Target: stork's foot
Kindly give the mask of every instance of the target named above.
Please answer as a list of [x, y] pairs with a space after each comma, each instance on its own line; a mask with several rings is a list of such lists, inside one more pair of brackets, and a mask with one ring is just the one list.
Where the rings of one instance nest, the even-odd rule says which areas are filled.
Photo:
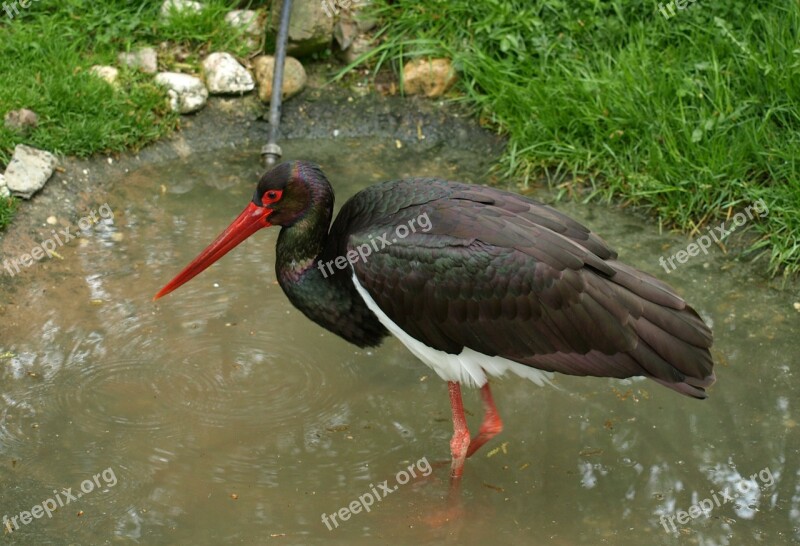
[[454, 433], [450, 443], [452, 459], [451, 470], [451, 484], [462, 477], [465, 460], [473, 454], [487, 442], [503, 430], [503, 423], [495, 406], [488, 381], [481, 389], [481, 396], [485, 410], [484, 418], [477, 436], [471, 440], [464, 412], [460, 387], [459, 383], [450, 381], [448, 385], [454, 429]]

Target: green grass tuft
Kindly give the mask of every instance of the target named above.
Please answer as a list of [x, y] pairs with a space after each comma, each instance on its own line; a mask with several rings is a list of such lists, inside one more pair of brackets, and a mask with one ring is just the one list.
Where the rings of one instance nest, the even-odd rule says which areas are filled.
[[17, 205], [16, 199], [12, 197], [0, 197], [0, 229], [5, 228], [11, 221]]

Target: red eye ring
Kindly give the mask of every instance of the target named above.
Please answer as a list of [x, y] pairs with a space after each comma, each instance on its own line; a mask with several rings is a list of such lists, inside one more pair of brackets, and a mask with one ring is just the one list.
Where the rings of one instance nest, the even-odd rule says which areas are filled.
[[268, 190], [263, 196], [261, 201], [265, 204], [270, 204], [275, 202], [279, 200], [282, 196], [282, 191], [278, 190]]

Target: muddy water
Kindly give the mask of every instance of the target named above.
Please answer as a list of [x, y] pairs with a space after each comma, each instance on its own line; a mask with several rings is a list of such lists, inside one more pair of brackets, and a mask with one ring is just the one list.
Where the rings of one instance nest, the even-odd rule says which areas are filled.
[[[2, 540], [14, 544], [490, 544], [791, 544], [800, 541], [800, 444], [796, 403], [800, 390], [796, 369], [799, 315], [791, 305], [797, 298], [772, 289], [718, 252], [696, 257], [667, 275], [657, 260], [687, 246], [683, 237], [660, 233], [651, 223], [603, 207], [565, 204], [560, 207], [598, 230], [631, 262], [673, 283], [714, 326], [719, 380], [705, 402], [684, 398], [651, 382], [559, 377], [556, 390], [512, 379], [496, 383], [495, 395], [507, 429], [467, 464], [459, 504], [448, 503], [447, 466], [451, 430], [446, 386], [393, 339], [374, 351], [358, 350], [309, 322], [289, 304], [276, 283], [273, 267], [277, 229], [259, 232], [195, 280], [155, 304], [150, 297], [224, 228], [249, 200], [259, 170], [257, 149], [196, 156], [189, 161], [152, 165], [120, 176], [108, 203], [115, 214], [60, 250], [62, 258], [24, 270], [4, 314], [0, 344], [0, 516], [18, 517]], [[420, 153], [388, 143], [354, 141], [334, 146], [298, 142], [286, 147], [287, 157], [320, 161], [335, 186], [340, 204], [357, 189], [379, 180], [422, 173], [471, 180], [483, 169], [474, 154], [449, 150]], [[709, 498], [708, 516], [668, 520]], [[51, 514], [18, 515], [40, 504], [64, 505]], [[474, 424], [481, 411], [476, 393], [466, 393]], [[355, 513], [327, 517], [350, 504]]]

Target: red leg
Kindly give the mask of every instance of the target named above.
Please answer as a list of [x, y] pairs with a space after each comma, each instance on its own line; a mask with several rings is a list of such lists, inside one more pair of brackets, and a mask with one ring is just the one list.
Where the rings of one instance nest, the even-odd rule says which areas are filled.
[[454, 429], [454, 433], [450, 443], [452, 459], [451, 474], [451, 479], [457, 480], [462, 477], [464, 463], [467, 456], [467, 451], [470, 445], [470, 435], [466, 421], [463, 406], [460, 386], [458, 382], [449, 381], [448, 385]]
[[464, 412], [460, 384], [449, 380], [448, 387], [453, 420], [454, 432], [450, 443], [452, 458], [450, 480], [450, 487], [446, 506], [434, 509], [425, 515], [424, 519], [431, 527], [440, 528], [446, 525], [462, 521], [464, 513], [460, 491], [461, 480], [467, 452], [470, 442], [470, 434], [468, 429]]
[[488, 381], [481, 389], [481, 395], [485, 411], [484, 418], [477, 436], [471, 440], [468, 449], [465, 457], [469, 457], [487, 442], [502, 431], [503, 425], [493, 400]]

